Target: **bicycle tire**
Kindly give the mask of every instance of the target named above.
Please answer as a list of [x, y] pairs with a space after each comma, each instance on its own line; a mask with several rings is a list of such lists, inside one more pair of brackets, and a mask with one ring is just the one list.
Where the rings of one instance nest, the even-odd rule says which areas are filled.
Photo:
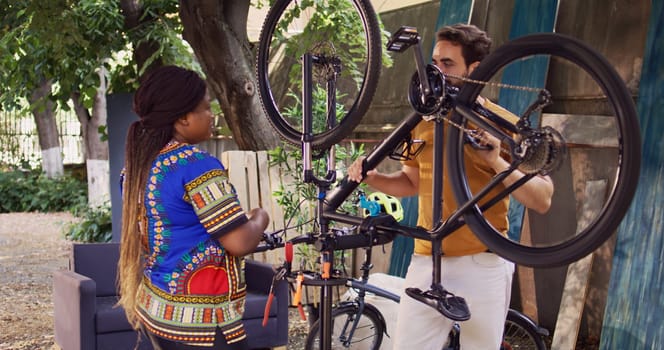
[[[366, 304], [361, 314], [359, 323], [349, 347], [346, 347], [341, 344], [340, 337], [344, 336], [344, 329], [348, 326], [352, 325], [353, 320], [358, 314], [358, 305], [355, 303], [346, 303], [332, 309], [332, 349], [356, 349], [377, 350], [380, 348], [385, 330], [385, 322], [377, 309], [370, 304]], [[307, 336], [305, 350], [315, 350], [320, 349], [319, 342], [320, 318], [311, 327]]]
[[[289, 73], [304, 52], [314, 50], [313, 45], [317, 45], [316, 50], [324, 51], [329, 50], [333, 51], [332, 55], [341, 59], [344, 67], [358, 66], [356, 70], [351, 68], [341, 72], [337, 84], [336, 105], [346, 110], [336, 114], [336, 125], [327, 126], [325, 121], [326, 115], [318, 116], [314, 105], [314, 128], [311, 143], [313, 149], [327, 149], [349, 135], [361, 120], [368, 109], [376, 89], [380, 72], [382, 57], [381, 34], [376, 13], [368, 0], [331, 0], [329, 6], [338, 13], [363, 33], [358, 42], [330, 37], [341, 32], [333, 27], [328, 31], [319, 28], [316, 32], [317, 38], [313, 39], [295, 35], [283, 35], [284, 28], [291, 24], [315, 23], [315, 12], [319, 6], [325, 6], [326, 1], [317, 1], [314, 8], [301, 10], [298, 1], [278, 0], [269, 10], [260, 33], [257, 57], [257, 76], [261, 102], [270, 123], [283, 140], [295, 145], [300, 145], [304, 136], [301, 113], [297, 115], [298, 98], [287, 94], [294, 93], [290, 82]], [[329, 48], [341, 40], [340, 50]], [[296, 53], [283, 51], [297, 46]], [[301, 43], [308, 40], [313, 41], [306, 44]], [[327, 46], [320, 43], [329, 41]], [[288, 43], [292, 46], [279, 46]], [[287, 115], [296, 113], [296, 117]], [[350, 76], [354, 71], [357, 76]], [[358, 56], [348, 57], [354, 54]]]
[[503, 345], [501, 346], [501, 350], [519, 349], [520, 350], [546, 350], [546, 345], [539, 332], [536, 324], [526, 316], [514, 310], [510, 309], [506, 319], [503, 338]]
[[[577, 81], [589, 85], [589, 91], [598, 91], [599, 95], [588, 95], [588, 98], [595, 98], [593, 107], [605, 109], [600, 115], [591, 115], [583, 108], [595, 110], [572, 99], [563, 101], [564, 95], [554, 95], [554, 104], [544, 109], [542, 116], [549, 115], [572, 122], [590, 136], [594, 128], [605, 127], [607, 134], [604, 145], [572, 135], [576, 143], [563, 139], [547, 144], [570, 148], [570, 157], [558, 169], [550, 172], [555, 188], [551, 209], [544, 216], [544, 221], [553, 225], [567, 225], [564, 230], [554, 232], [547, 226], [541, 227], [551, 238], [534, 232], [530, 241], [518, 235], [511, 238], [504, 235], [486, 220], [478, 203], [462, 216], [473, 232], [488, 248], [507, 259], [530, 267], [548, 267], [564, 265], [580, 259], [593, 251], [608, 239], [618, 227], [633, 198], [639, 177], [641, 140], [637, 115], [632, 98], [624, 82], [607, 60], [587, 45], [576, 39], [556, 33], [543, 33], [518, 38], [500, 47], [490, 55], [474, 70], [469, 78], [478, 81], [490, 81], [504, 72], [505, 67], [515, 62], [522, 64], [531, 59], [549, 55], [546, 70], [555, 70], [557, 77], [563, 76], [570, 81], [566, 91]], [[451, 126], [447, 132], [448, 168], [453, 193], [458, 203], [466, 203], [472, 196], [465, 164], [463, 132]], [[485, 85], [466, 82], [459, 93], [457, 107], [470, 105], [482, 93]], [[579, 216], [575, 211], [593, 201], [602, 201], [590, 195], [592, 189], [604, 187], [604, 201], [596, 212], [585, 211]], [[463, 125], [468, 123], [456, 109], [451, 118], [452, 122]], [[590, 174], [602, 168], [604, 178], [593, 184]], [[591, 164], [591, 157], [581, 158], [582, 153], [600, 155], [600, 161]], [[577, 221], [566, 223], [561, 215], [565, 211]], [[568, 132], [563, 126], [557, 125], [556, 132]], [[557, 97], [562, 100], [560, 104], [555, 103]], [[572, 194], [565, 198], [564, 191]], [[579, 170], [587, 169], [588, 175]], [[575, 108], [581, 112], [575, 114]]]

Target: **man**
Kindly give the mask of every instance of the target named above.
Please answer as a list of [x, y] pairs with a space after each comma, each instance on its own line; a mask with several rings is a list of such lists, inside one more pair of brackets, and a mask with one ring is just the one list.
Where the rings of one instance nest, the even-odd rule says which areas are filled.
[[[466, 299], [471, 312], [471, 319], [461, 323], [461, 345], [464, 350], [476, 350], [499, 349], [502, 338], [503, 327], [509, 304], [514, 265], [492, 253], [474, 235], [465, 225], [444, 239], [442, 246], [443, 255], [442, 260], [441, 283], [449, 291]], [[391, 174], [383, 174], [371, 169], [362, 180], [362, 158], [353, 163], [348, 170], [349, 179], [358, 182], [363, 181], [377, 190], [399, 197], [418, 195], [419, 207], [418, 225], [430, 230], [434, 225], [432, 217], [433, 122], [421, 121], [413, 131], [412, 138], [425, 140], [424, 150], [413, 159], [404, 161], [401, 170]], [[433, 51], [432, 61], [444, 74], [459, 77], [467, 77], [489, 53], [491, 42], [486, 33], [471, 25], [459, 24], [442, 28], [437, 34], [437, 41]], [[445, 341], [453, 322], [430, 307], [402, 293], [393, 349], [440, 349]], [[467, 148], [466, 156], [467, 172], [473, 189], [487, 183], [493, 176], [509, 167], [509, 162], [500, 157], [500, 141], [488, 133], [478, 129], [478, 137], [480, 145], [492, 145], [491, 149], [477, 149]], [[554, 186], [548, 177], [536, 176], [512, 193], [513, 197], [527, 207], [542, 214], [549, 209]], [[406, 277], [405, 286], [429, 290], [432, 280], [431, 241], [416, 240], [414, 252]], [[506, 234], [508, 198], [484, 213], [492, 225]], [[457, 208], [448, 178], [444, 174], [443, 218], [447, 217]], [[505, 117], [516, 118], [507, 111], [485, 99], [479, 98], [478, 102], [491, 111]], [[517, 170], [510, 174], [502, 183], [507, 187], [525, 175]], [[446, 81], [457, 86], [462, 84], [463, 80], [450, 77]]]

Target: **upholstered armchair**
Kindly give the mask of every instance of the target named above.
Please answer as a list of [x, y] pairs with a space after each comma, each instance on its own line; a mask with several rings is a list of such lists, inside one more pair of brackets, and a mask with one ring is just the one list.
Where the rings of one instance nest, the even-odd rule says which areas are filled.
[[[133, 349], [138, 341], [139, 345], [138, 349], [152, 349], [151, 344], [131, 328], [121, 307], [115, 306], [118, 299], [116, 287], [117, 264], [119, 257], [119, 243], [104, 243], [82, 244], [75, 243], [72, 247], [69, 270], [57, 271], [53, 277], [53, 294], [56, 344], [63, 350], [122, 349]], [[274, 286], [275, 299], [272, 304], [267, 325], [263, 328], [262, 323], [264, 309], [274, 272], [270, 265], [248, 260], [246, 266], [247, 290], [247, 300], [244, 321], [251, 349], [285, 346], [288, 340], [288, 286], [283, 281]]]

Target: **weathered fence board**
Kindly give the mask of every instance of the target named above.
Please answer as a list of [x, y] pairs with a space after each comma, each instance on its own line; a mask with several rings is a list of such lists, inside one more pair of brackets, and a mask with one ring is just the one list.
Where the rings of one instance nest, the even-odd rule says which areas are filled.
[[[552, 344], [552, 349], [565, 350], [571, 350], [575, 348], [583, 311], [584, 303], [588, 290], [594, 253], [591, 254], [580, 260], [571, 264], [568, 269], [559, 312]], [[581, 201], [583, 204], [579, 214], [579, 222], [578, 226], [579, 230], [588, 226], [602, 208], [606, 196], [607, 180], [587, 181], [584, 193], [584, 197]]]
[[664, 237], [664, 204], [664, 147], [661, 136], [664, 132], [664, 88], [664, 25], [664, 0], [652, 0], [651, 5], [649, 28], [642, 68], [638, 99], [638, 110], [643, 140], [643, 148], [640, 179], [634, 202], [623, 221], [619, 230], [614, 256], [612, 273], [600, 344], [602, 349], [660, 349], [664, 343]]
[[[515, 0], [513, 9], [509, 34], [509, 40], [529, 34], [539, 32], [549, 32], [554, 29], [558, 6], [558, 0], [545, 0], [539, 1]], [[548, 70], [546, 64], [537, 66], [538, 70], [534, 69], [533, 62], [512, 65], [506, 69], [501, 79], [502, 83], [514, 85], [534, 87], [544, 87], [546, 83]], [[528, 315], [535, 319], [539, 317], [534, 275], [534, 270], [522, 267], [517, 267], [517, 278], [519, 283], [521, 302], [521, 309]], [[498, 98], [499, 104], [513, 111], [524, 111], [530, 100], [522, 91], [511, 89], [501, 89]], [[522, 227], [526, 225], [525, 220], [525, 208], [515, 200], [510, 200], [510, 204], [508, 217], [510, 230], [509, 236], [514, 239], [530, 239], [530, 237], [519, 237]], [[530, 235], [529, 227], [525, 232]], [[540, 122], [536, 120], [532, 121], [536, 124]], [[522, 74], [526, 70], [529, 74]]]

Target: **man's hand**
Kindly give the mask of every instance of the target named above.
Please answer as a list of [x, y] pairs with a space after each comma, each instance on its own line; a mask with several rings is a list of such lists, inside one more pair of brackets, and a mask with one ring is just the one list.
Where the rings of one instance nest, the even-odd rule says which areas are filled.
[[478, 129], [475, 136], [480, 146], [491, 146], [487, 149], [479, 149], [475, 150], [480, 158], [484, 160], [489, 166], [497, 172], [505, 170], [509, 165], [505, 160], [500, 157], [501, 145], [500, 140], [484, 130]]
[[[363, 164], [366, 157], [361, 156], [353, 162], [347, 169], [348, 173], [348, 179], [359, 183], [363, 180], [362, 176]], [[374, 169], [367, 172], [367, 178], [376, 174], [378, 172]]]

